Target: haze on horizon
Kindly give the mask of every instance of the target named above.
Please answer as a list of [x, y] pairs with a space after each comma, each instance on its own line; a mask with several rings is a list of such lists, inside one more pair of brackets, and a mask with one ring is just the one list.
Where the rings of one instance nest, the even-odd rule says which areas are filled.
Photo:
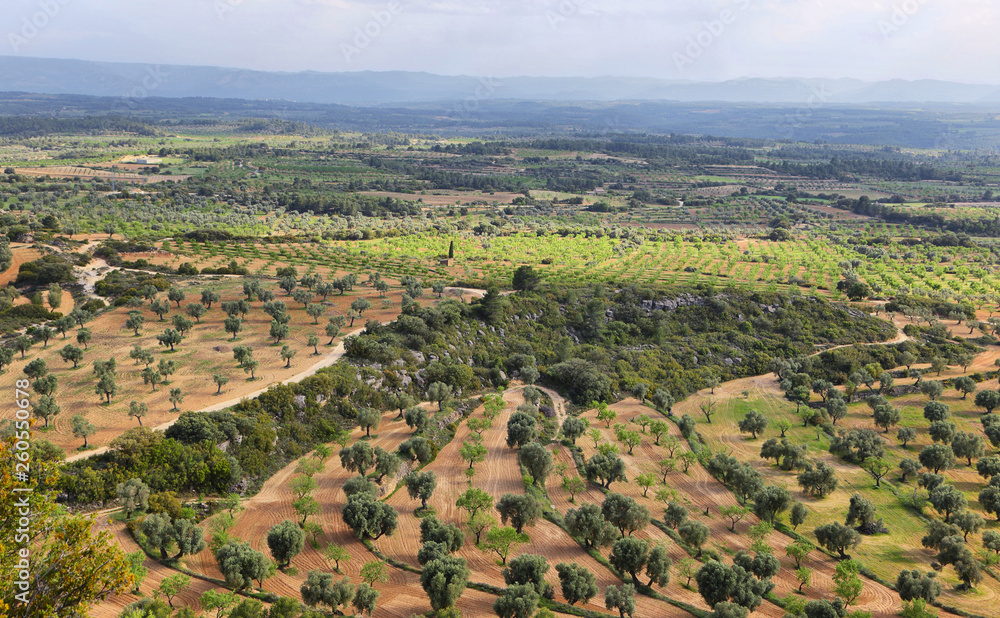
[[1000, 0], [974, 0], [950, 3], [921, 0], [414, 0], [8, 0], [0, 30], [5, 36], [0, 55], [161, 64], [207, 65], [276, 71], [423, 71], [436, 74], [505, 77], [525, 75], [594, 77], [603, 75], [715, 81], [747, 77], [899, 79], [935, 79], [975, 83], [1000, 83], [1000, 40], [993, 31], [1000, 20]]

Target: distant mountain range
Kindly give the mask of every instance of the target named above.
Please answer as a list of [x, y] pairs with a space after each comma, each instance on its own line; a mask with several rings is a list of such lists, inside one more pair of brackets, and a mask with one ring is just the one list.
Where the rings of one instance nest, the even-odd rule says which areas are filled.
[[465, 101], [468, 106], [491, 100], [572, 101], [655, 101], [804, 104], [817, 106], [833, 104], [922, 103], [1000, 104], [1000, 86], [966, 84], [932, 80], [867, 82], [853, 79], [779, 79], [749, 78], [718, 82], [701, 82], [619, 77], [575, 78], [515, 77], [494, 79], [465, 76], [446, 76], [414, 72], [269, 72], [229, 68], [171, 65], [154, 65], [0, 56], [0, 91], [51, 94], [73, 94], [140, 99], [148, 97], [194, 97], [288, 101], [362, 106], [383, 104], [400, 105], [437, 101]]

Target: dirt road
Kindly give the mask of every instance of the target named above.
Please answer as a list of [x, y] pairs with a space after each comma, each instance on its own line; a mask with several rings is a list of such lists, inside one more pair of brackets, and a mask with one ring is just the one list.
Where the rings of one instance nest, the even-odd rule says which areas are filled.
[[[343, 357], [345, 353], [343, 338], [331, 351], [323, 356], [309, 368], [287, 379], [277, 382], [268, 384], [260, 389], [236, 398], [228, 399], [203, 408], [196, 412], [210, 412], [224, 409], [238, 404], [245, 399], [253, 399], [277, 384], [290, 384], [299, 382], [317, 373], [320, 369], [331, 366]], [[109, 449], [106, 445], [96, 449], [71, 456], [67, 458], [68, 462], [83, 459], [104, 453]], [[164, 431], [175, 423], [176, 419], [172, 420], [152, 428], [158, 431]], [[365, 327], [359, 327], [344, 334], [344, 337], [355, 335], [363, 331]]]

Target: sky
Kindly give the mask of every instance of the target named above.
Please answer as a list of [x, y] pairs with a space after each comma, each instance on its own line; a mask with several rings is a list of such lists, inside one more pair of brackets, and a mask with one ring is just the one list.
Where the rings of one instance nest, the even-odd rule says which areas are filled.
[[522, 76], [617, 76], [716, 81], [745, 77], [856, 78], [869, 80], [926, 78], [975, 83], [1000, 83], [1000, 0], [604, 0], [5, 0], [0, 29], [7, 39], [0, 46], [0, 55], [149, 63], [204, 65], [280, 71], [423, 71], [437, 74], [500, 77]]

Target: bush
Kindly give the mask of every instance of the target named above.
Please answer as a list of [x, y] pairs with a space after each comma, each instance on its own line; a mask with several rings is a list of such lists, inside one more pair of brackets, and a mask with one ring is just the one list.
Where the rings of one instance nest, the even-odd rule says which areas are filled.
[[29, 285], [36, 286], [48, 285], [52, 283], [67, 284], [75, 282], [71, 265], [64, 257], [56, 255], [50, 255], [37, 260], [21, 264], [14, 285], [21, 286]]
[[100, 299], [93, 299], [89, 300], [81, 306], [81, 309], [93, 313], [95, 313], [107, 307], [107, 303]]
[[4, 331], [15, 330], [48, 321], [57, 319], [62, 317], [62, 313], [56, 312], [50, 312], [42, 306], [33, 304], [22, 304], [14, 307], [0, 313], [0, 330]]
[[125, 296], [141, 296], [140, 290], [147, 285], [151, 285], [162, 291], [170, 288], [170, 283], [161, 275], [151, 275], [147, 273], [140, 273], [132, 271], [117, 270], [109, 273], [95, 285], [95, 292], [101, 296], [115, 298]]

